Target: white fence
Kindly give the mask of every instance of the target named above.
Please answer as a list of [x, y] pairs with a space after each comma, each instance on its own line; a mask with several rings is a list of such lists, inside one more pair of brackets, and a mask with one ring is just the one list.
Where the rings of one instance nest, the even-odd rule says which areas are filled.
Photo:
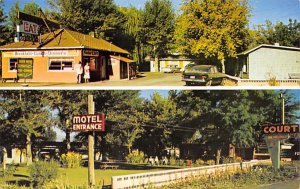
[[217, 165], [200, 167], [192, 168], [179, 169], [163, 171], [154, 172], [138, 174], [127, 175], [119, 176], [112, 176], [112, 189], [121, 189], [140, 188], [144, 188], [148, 186], [154, 187], [165, 185], [182, 180], [189, 178], [198, 177], [204, 175], [217, 175], [221, 174], [225, 172], [228, 173], [232, 173], [242, 169], [243, 170], [247, 170], [251, 169], [253, 165], [255, 165], [259, 162], [257, 161], [253, 162], [249, 162], [237, 163]]
[[[255, 80], [245, 79], [242, 79], [238, 80], [238, 86], [270, 86], [270, 82], [267, 80]], [[289, 79], [287, 80], [276, 80], [276, 82], [275, 82], [277, 86], [300, 86], [300, 79]]]

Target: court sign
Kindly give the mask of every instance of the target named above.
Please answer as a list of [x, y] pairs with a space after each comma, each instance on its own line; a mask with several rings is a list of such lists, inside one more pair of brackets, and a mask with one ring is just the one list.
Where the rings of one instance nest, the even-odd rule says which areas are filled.
[[105, 131], [105, 115], [103, 114], [99, 114], [101, 115], [77, 115], [73, 116], [72, 123], [72, 131], [76, 132], [80, 132], [99, 131]]

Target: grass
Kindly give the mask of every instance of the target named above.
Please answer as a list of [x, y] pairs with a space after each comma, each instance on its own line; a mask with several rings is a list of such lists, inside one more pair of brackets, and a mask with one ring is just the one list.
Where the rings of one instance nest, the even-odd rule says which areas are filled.
[[[178, 167], [164, 166], [160, 167], [142, 166], [130, 166], [119, 169], [115, 170], [108, 169], [106, 170], [99, 169], [95, 169], [95, 182], [97, 186], [103, 186], [111, 185], [111, 177], [114, 176], [133, 174], [143, 173], [177, 168]], [[74, 186], [87, 186], [88, 180], [88, 167], [80, 167], [78, 168], [59, 168], [59, 176], [57, 181], [64, 184]], [[0, 186], [3, 185], [8, 184], [21, 186], [25, 186], [30, 187], [30, 180], [28, 170], [28, 168], [24, 166], [18, 166], [16, 172], [12, 176], [8, 177], [0, 177]]]

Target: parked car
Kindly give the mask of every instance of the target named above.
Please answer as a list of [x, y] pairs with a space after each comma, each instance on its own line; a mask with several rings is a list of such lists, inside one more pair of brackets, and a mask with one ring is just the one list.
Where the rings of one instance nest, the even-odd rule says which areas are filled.
[[185, 81], [187, 86], [193, 85], [193, 84], [210, 86], [213, 85], [223, 85], [223, 82], [224, 80], [229, 77], [227, 75], [218, 71], [216, 66], [210, 65], [194, 65], [187, 68], [186, 69], [183, 73], [183, 77], [182, 81]]
[[180, 72], [181, 68], [176, 65], [169, 65], [168, 67], [164, 67], [162, 68], [162, 72], [167, 73], [173, 73]]

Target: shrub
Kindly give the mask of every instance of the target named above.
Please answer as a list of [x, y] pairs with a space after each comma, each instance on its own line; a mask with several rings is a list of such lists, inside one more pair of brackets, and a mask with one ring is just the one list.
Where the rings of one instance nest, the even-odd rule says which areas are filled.
[[176, 166], [177, 165], [176, 158], [172, 156], [171, 158], [170, 156], [170, 161], [169, 159], [170, 162], [171, 167], [172, 166]]
[[215, 161], [213, 160], [207, 160], [206, 164], [207, 163], [209, 165], [215, 165]]
[[195, 162], [196, 167], [197, 166], [201, 166], [205, 164], [205, 161], [201, 159], [197, 159]]
[[5, 177], [9, 177], [13, 175], [16, 171], [16, 167], [13, 165], [9, 165], [5, 168], [7, 169], [3, 172]]
[[[88, 189], [89, 187], [87, 185], [77, 186], [72, 185], [64, 183], [60, 182], [62, 181], [57, 180], [53, 180], [53, 181], [47, 183], [40, 188], [43, 189]], [[97, 188], [99, 187], [94, 187]]]
[[280, 84], [276, 79], [276, 77], [272, 77], [268, 80], [268, 84], [271, 86], [280, 86]]
[[38, 161], [29, 166], [29, 175], [32, 182], [33, 186], [39, 188], [43, 185], [51, 181], [52, 180], [57, 178], [59, 169], [58, 171], [59, 166], [58, 163], [54, 162], [55, 161], [46, 162], [42, 161]]
[[136, 151], [132, 151], [134, 152], [128, 154], [125, 158], [127, 162], [128, 163], [132, 163], [136, 164], [139, 163], [143, 163], [145, 158], [144, 152], [140, 151], [141, 152]]
[[181, 159], [179, 159], [179, 166], [184, 166], [185, 164], [185, 160]]
[[63, 165], [69, 168], [76, 168], [80, 167], [82, 159], [82, 155], [81, 155], [78, 153], [73, 152], [69, 152], [65, 154], [62, 154], [61, 157], [61, 161]]

